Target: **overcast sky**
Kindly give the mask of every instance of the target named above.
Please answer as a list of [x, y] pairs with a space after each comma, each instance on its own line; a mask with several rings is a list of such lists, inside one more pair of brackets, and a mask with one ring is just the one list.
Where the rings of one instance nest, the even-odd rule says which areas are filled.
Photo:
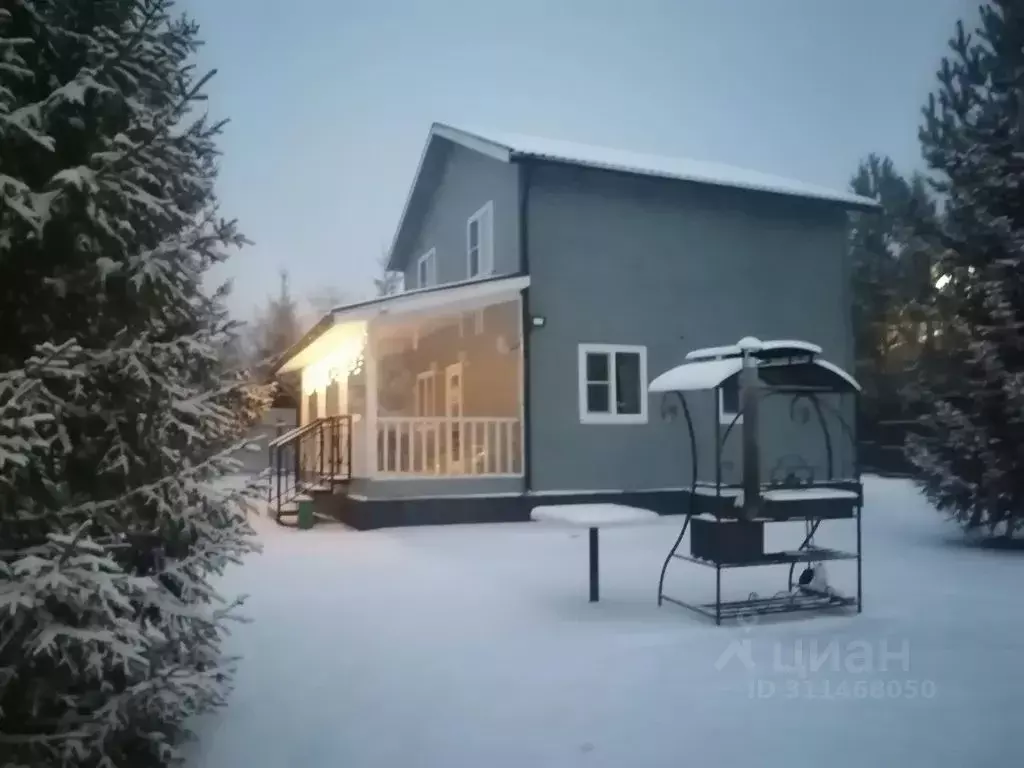
[[389, 245], [432, 120], [728, 163], [829, 186], [845, 187], [860, 157], [869, 152], [889, 153], [902, 169], [921, 167], [917, 135], [921, 108], [935, 82], [935, 72], [958, 17], [974, 21], [976, 0], [420, 0], [183, 0], [201, 26], [206, 44], [201, 64], [220, 70], [210, 90], [212, 112], [231, 119], [224, 141], [220, 195], [225, 214], [238, 217], [254, 245], [239, 254], [225, 271], [235, 282], [233, 307], [243, 320], [276, 287], [278, 270], [288, 268], [296, 295], [303, 296], [329, 285], [351, 294], [368, 293], [379, 255]]

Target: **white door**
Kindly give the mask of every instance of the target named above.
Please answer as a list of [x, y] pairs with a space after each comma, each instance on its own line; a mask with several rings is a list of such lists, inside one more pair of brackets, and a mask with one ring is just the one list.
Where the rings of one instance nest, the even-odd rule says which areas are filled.
[[325, 415], [329, 417], [337, 415], [341, 412], [339, 409], [339, 394], [341, 387], [337, 381], [333, 381], [326, 389], [325, 406]]
[[445, 414], [448, 419], [447, 451], [448, 461], [448, 474], [465, 474], [465, 450], [462, 418], [463, 414], [463, 367], [460, 362], [446, 367], [446, 383], [445, 394], [446, 410]]
[[[415, 422], [412, 427], [413, 436], [412, 449], [412, 465], [415, 471], [424, 471], [437, 474], [440, 451], [438, 447], [442, 433], [442, 425], [435, 421], [427, 420]], [[421, 418], [437, 417], [436, 384], [437, 377], [432, 369], [418, 374], [416, 382], [415, 397], [415, 416]]]
[[436, 408], [435, 389], [435, 377], [433, 371], [428, 371], [418, 375], [416, 384], [415, 401], [415, 415], [418, 417], [430, 417], [435, 415]]

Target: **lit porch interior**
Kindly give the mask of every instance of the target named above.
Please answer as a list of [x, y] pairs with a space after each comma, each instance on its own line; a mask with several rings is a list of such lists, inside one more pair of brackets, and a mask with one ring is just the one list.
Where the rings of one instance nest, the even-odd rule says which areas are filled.
[[523, 469], [522, 410], [523, 397], [522, 326], [521, 291], [528, 285], [529, 277], [513, 277], [467, 283], [400, 294], [380, 300], [338, 308], [322, 320], [299, 349], [278, 368], [279, 373], [301, 372], [300, 426], [328, 416], [349, 415], [352, 434], [351, 476], [358, 478], [400, 479], [521, 476]]

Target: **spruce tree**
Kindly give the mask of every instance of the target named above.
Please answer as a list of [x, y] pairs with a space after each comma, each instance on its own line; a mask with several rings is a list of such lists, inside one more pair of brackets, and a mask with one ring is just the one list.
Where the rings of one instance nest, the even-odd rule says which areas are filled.
[[851, 255], [853, 264], [854, 326], [857, 377], [864, 388], [862, 404], [868, 427], [879, 419], [900, 418], [902, 399], [900, 395], [909, 363], [918, 356], [929, 335], [926, 309], [932, 290], [931, 272], [933, 257], [928, 241], [919, 234], [921, 227], [932, 223], [936, 211], [925, 181], [919, 174], [906, 178], [898, 172], [888, 157], [869, 155], [859, 166], [850, 184], [853, 192], [879, 201], [880, 210], [853, 215], [850, 233]]
[[393, 295], [401, 291], [404, 283], [404, 276], [402, 272], [396, 272], [388, 269], [389, 258], [389, 254], [386, 250], [378, 260], [378, 264], [380, 272], [378, 277], [374, 278], [374, 284], [376, 295], [382, 297]]
[[224, 291], [205, 293], [204, 275], [244, 241], [233, 222], [220, 219], [214, 193], [221, 123], [211, 122], [203, 109], [203, 78], [193, 68], [199, 32], [192, 20], [174, 15], [174, 0], [14, 0], [0, 4], [0, 752], [4, 766], [162, 766], [173, 759], [190, 717], [223, 702], [232, 671], [220, 643], [239, 601], [221, 599], [213, 585], [224, 568], [256, 548], [246, 512], [260, 490], [250, 484], [224, 481], [239, 466], [230, 458], [266, 400], [241, 373], [226, 370], [219, 356], [237, 331], [224, 310]]
[[922, 436], [912, 439], [908, 448], [921, 487], [938, 508], [951, 514], [965, 526], [1011, 537], [1024, 520], [1024, 208], [1024, 6], [1016, 0], [994, 0], [981, 7], [980, 24], [974, 34], [967, 34], [961, 21], [951, 42], [951, 55], [943, 60], [939, 74], [940, 86], [925, 109], [920, 141], [945, 207], [937, 242], [941, 255], [938, 266], [945, 284], [939, 298], [953, 314], [942, 341], [942, 367], [923, 369], [917, 399], [928, 409]]
[[258, 337], [257, 358], [261, 360], [274, 360], [300, 339], [302, 334], [299, 324], [299, 308], [297, 302], [291, 293], [287, 271], [281, 271], [279, 278], [279, 288], [277, 296], [269, 300], [266, 308], [257, 321]]

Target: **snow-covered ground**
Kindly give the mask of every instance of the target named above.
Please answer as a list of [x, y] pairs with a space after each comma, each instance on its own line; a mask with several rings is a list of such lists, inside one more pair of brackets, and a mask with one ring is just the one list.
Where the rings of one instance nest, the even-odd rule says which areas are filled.
[[[844, 617], [809, 616], [719, 628], [680, 608], [655, 605], [658, 571], [678, 529], [671, 525], [610, 529], [601, 534], [602, 601], [587, 603], [587, 533], [533, 523], [352, 532], [324, 526], [309, 532], [283, 529], [260, 519], [265, 551], [227, 576], [227, 589], [248, 592], [251, 623], [236, 631], [231, 648], [245, 656], [230, 706], [203, 725], [192, 768], [251, 765], [314, 768], [570, 768], [678, 768], [685, 765], [799, 768], [894, 766], [957, 768], [1022, 764], [1024, 744], [1017, 730], [1023, 710], [1024, 556], [971, 548], [901, 480], [868, 480], [864, 530], [864, 614]], [[736, 597], [784, 589], [785, 568], [762, 568], [725, 574], [724, 586]], [[670, 573], [668, 594], [713, 599], [714, 571], [680, 562]], [[821, 544], [853, 544], [853, 523], [832, 522]], [[853, 576], [836, 566], [828, 573], [837, 587]]]

